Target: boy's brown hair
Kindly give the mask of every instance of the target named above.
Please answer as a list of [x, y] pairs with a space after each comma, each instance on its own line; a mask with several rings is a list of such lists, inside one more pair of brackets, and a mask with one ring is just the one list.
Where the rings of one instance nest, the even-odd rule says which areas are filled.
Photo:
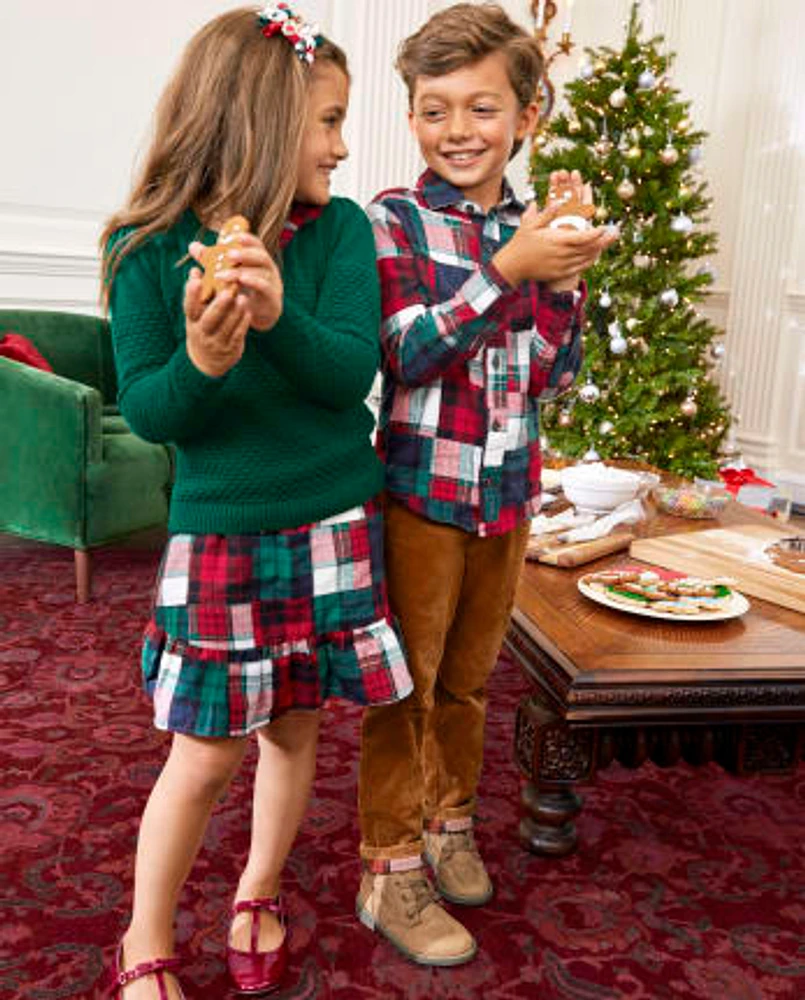
[[465, 2], [455, 4], [435, 14], [416, 32], [400, 44], [396, 66], [407, 87], [412, 105], [417, 78], [421, 76], [443, 76], [478, 61], [495, 52], [503, 52], [506, 57], [508, 76], [521, 108], [534, 101], [543, 69], [543, 61], [537, 40], [511, 19], [502, 7], [493, 3], [474, 4]]

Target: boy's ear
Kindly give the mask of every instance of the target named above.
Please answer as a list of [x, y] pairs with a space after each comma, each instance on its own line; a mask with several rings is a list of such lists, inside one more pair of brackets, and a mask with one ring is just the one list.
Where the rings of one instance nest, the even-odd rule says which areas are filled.
[[516, 139], [521, 140], [534, 131], [539, 117], [539, 105], [535, 102], [530, 102], [527, 106], [521, 109], [520, 116], [516, 133]]

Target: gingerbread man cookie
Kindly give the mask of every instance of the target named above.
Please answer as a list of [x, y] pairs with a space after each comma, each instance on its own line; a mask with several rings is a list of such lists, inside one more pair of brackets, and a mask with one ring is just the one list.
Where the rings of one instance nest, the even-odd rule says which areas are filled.
[[549, 195], [549, 206], [553, 207], [558, 201], [562, 206], [562, 212], [550, 222], [550, 228], [570, 228], [582, 231], [588, 228], [596, 210], [594, 205], [582, 203], [576, 194], [571, 181], [552, 185]]
[[219, 291], [226, 285], [218, 276], [219, 272], [237, 266], [226, 258], [228, 251], [239, 244], [241, 235], [250, 231], [249, 222], [243, 216], [235, 215], [226, 220], [220, 230], [216, 244], [205, 248], [202, 254], [201, 263], [204, 269], [201, 294], [201, 300], [206, 303]]

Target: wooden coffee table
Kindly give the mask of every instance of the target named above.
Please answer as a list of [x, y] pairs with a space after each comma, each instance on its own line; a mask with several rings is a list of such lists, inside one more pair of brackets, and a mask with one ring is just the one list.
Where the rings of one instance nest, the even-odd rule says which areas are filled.
[[[560, 569], [530, 562], [523, 568], [506, 645], [529, 681], [530, 690], [517, 707], [515, 759], [528, 780], [523, 789], [520, 839], [525, 847], [537, 854], [563, 856], [578, 845], [574, 820], [583, 804], [573, 787], [592, 780], [598, 770], [615, 760], [635, 768], [647, 760], [668, 766], [682, 759], [694, 765], [715, 761], [737, 774], [793, 771], [805, 753], [805, 615], [750, 597], [751, 609], [740, 618], [714, 623], [646, 619], [596, 604], [578, 592], [577, 579], [588, 572], [632, 560], [624, 552], [575, 569]], [[657, 534], [717, 527], [713, 521], [690, 521], [659, 514], [650, 524], [646, 533]], [[720, 521], [721, 525], [768, 519], [731, 502]]]

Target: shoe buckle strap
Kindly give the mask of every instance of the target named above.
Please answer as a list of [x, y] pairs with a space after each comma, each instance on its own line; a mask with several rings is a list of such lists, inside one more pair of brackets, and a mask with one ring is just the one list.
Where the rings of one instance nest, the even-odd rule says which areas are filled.
[[112, 989], [108, 995], [112, 997], [121, 988], [148, 975], [157, 974], [159, 978], [160, 994], [165, 994], [163, 977], [159, 974], [166, 972], [171, 972], [179, 968], [182, 963], [181, 959], [175, 958], [162, 958], [143, 962], [128, 970], [118, 971]]
[[233, 917], [243, 912], [251, 913], [250, 950], [254, 952], [259, 952], [259, 912], [266, 911], [274, 913], [277, 917], [281, 927], [285, 928], [286, 920], [284, 908], [280, 897], [263, 897], [235, 902], [232, 908]]

